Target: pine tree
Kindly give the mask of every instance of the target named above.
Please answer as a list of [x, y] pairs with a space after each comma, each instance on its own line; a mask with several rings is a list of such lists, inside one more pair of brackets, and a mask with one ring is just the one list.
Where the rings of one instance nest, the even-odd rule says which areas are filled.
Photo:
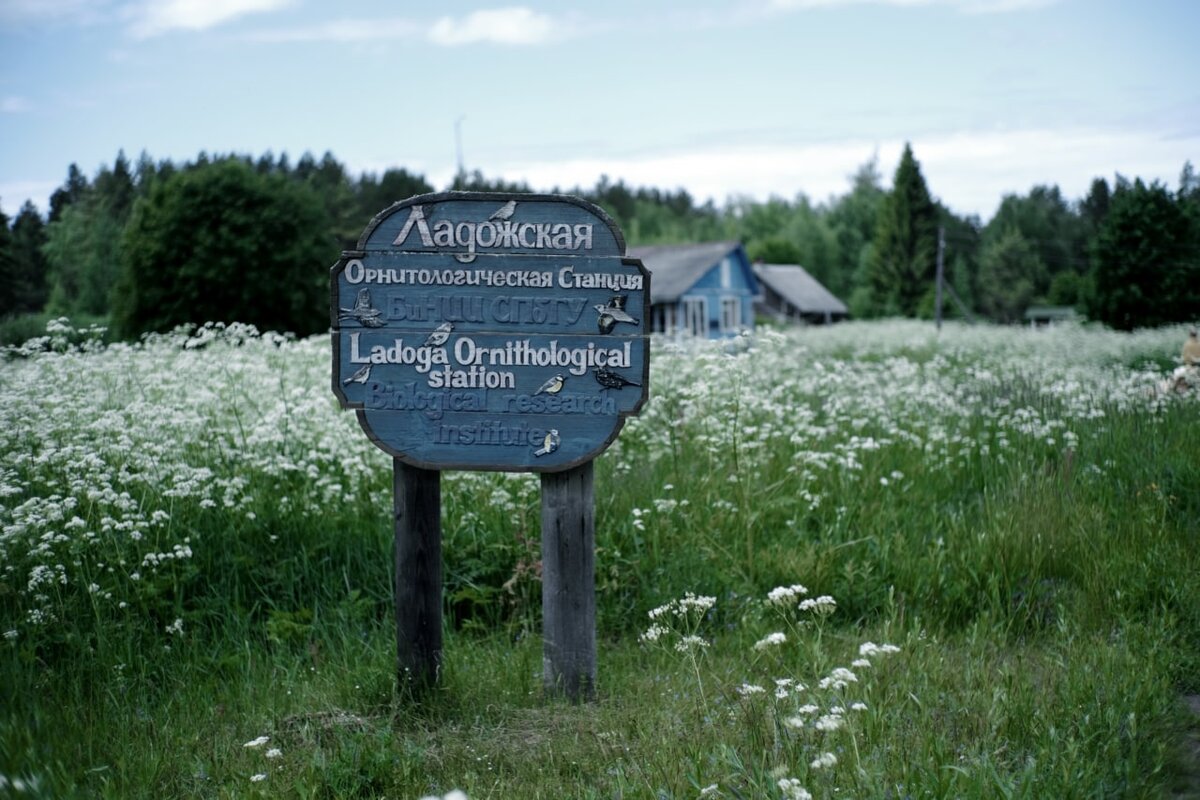
[[1158, 182], [1147, 185], [1138, 179], [1131, 184], [1118, 185], [1096, 243], [1091, 274], [1093, 291], [1088, 304], [1088, 316], [1116, 328], [1124, 330], [1192, 319], [1200, 302], [1200, 244], [1197, 240], [1196, 225], [1186, 205]]
[[13, 242], [7, 216], [0, 209], [0, 318], [17, 312], [17, 299], [16, 260], [14, 254]]
[[52, 223], [59, 220], [66, 208], [83, 198], [89, 186], [87, 179], [74, 162], [68, 167], [68, 176], [65, 183], [50, 196], [48, 222]]
[[45, 225], [35, 206], [27, 200], [14, 220], [12, 227], [13, 250], [15, 261], [15, 277], [17, 290], [16, 309], [20, 313], [39, 312], [44, 309], [48, 295], [47, 272], [47, 262], [43, 251], [46, 241]]
[[872, 257], [867, 275], [871, 306], [875, 313], [915, 316], [920, 309], [923, 299], [932, 292], [935, 277], [937, 212], [910, 146], [907, 142], [896, 171], [892, 189], [884, 199], [877, 223]]

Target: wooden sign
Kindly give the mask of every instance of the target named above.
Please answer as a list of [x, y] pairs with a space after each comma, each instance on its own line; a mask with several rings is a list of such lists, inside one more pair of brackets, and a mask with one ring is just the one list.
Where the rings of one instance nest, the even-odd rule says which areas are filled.
[[356, 409], [360, 425], [378, 446], [405, 464], [429, 470], [456, 469], [552, 472], [567, 470], [592, 460], [616, 438], [626, 416], [637, 413], [647, 398], [649, 274], [639, 260], [624, 258], [625, 244], [619, 229], [602, 210], [577, 198], [551, 195], [450, 192], [413, 197], [381, 212], [366, 228], [355, 251], [345, 251], [331, 271], [331, 322], [333, 329], [333, 389], [343, 407]]
[[450, 192], [415, 197], [387, 208], [368, 224], [355, 250], [345, 252], [331, 270], [332, 386], [343, 407], [356, 409], [360, 425], [378, 446], [394, 457], [395, 605], [398, 680], [406, 692], [435, 684], [441, 667], [442, 601], [440, 522], [440, 470], [458, 469], [542, 472], [544, 683], [547, 691], [579, 699], [593, 697], [596, 675], [593, 461], [616, 437], [626, 416], [637, 413], [647, 398], [649, 274], [639, 260], [624, 258], [625, 242], [614, 222], [594, 205], [569, 196]]

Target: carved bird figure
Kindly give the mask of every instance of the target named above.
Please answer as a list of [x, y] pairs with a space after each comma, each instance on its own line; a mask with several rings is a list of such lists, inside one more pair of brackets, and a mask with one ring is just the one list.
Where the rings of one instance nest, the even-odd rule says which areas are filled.
[[423, 346], [428, 347], [439, 347], [445, 344], [454, 327], [452, 322], [444, 322], [436, 328], [426, 339]]
[[593, 307], [599, 314], [611, 316], [615, 321], [633, 324], [637, 324], [639, 322], [625, 311], [628, 295], [617, 295], [610, 299], [607, 304], [598, 304]]
[[367, 327], [381, 327], [385, 324], [382, 318], [382, 311], [373, 307], [369, 288], [362, 288], [358, 292], [354, 306], [350, 308], [340, 308], [339, 319], [353, 319]]
[[517, 202], [516, 200], [509, 200], [489, 216], [488, 221], [504, 221], [508, 220], [514, 215]]
[[351, 383], [356, 383], [363, 384], [369, 379], [370, 373], [373, 365], [369, 364], [359, 369], [352, 375], [344, 380], [342, 381], [343, 385], [348, 385]]
[[550, 454], [554, 452], [558, 449], [560, 442], [560, 437], [557, 429], [551, 429], [547, 434], [543, 441], [542, 447], [534, 451], [534, 456], [537, 457]]
[[557, 394], [563, 389], [565, 382], [565, 376], [561, 374], [556, 374], [541, 385], [533, 395], [544, 394]]
[[593, 370], [596, 381], [602, 386], [608, 389], [620, 389], [626, 386], [631, 386], [640, 387], [641, 384], [630, 380], [618, 373], [605, 367], [598, 367]]

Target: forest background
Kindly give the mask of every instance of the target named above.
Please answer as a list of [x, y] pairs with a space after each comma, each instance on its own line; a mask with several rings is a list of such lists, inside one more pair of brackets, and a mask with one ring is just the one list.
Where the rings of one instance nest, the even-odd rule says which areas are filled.
[[[911, 146], [906, 145], [888, 188], [875, 158], [850, 175], [847, 193], [816, 202], [804, 194], [762, 202], [733, 196], [723, 205], [696, 202], [687, 191], [629, 186], [603, 176], [594, 187], [565, 189], [597, 204], [615, 218], [631, 245], [741, 239], [751, 260], [801, 265], [849, 306], [852, 317], [932, 317], [940, 231], [945, 275], [956, 301], [946, 313], [1013, 324], [1034, 304], [1074, 307], [1088, 318], [1122, 330], [1194, 320], [1200, 307], [1200, 180], [1190, 162], [1183, 164], [1177, 188], [1135, 178], [1094, 179], [1085, 198], [1066, 198], [1056, 185], [1034, 185], [1026, 195], [1006, 195], [991, 220], [958, 215], [940, 203], [927, 186]], [[200, 154], [190, 162], [156, 161], [144, 152], [134, 164], [121, 152], [89, 178], [72, 163], [45, 216], [28, 201], [11, 221], [0, 211], [0, 343], [40, 335], [49, 316], [109, 325], [114, 337], [129, 338], [191, 322], [243, 322], [305, 336], [327, 328], [327, 272], [342, 249], [353, 247], [366, 222], [395, 201], [436, 190], [423, 176], [401, 168], [352, 176], [332, 153], [299, 157]], [[477, 171], [457, 175], [452, 190], [524, 192], [532, 187], [491, 179]]]

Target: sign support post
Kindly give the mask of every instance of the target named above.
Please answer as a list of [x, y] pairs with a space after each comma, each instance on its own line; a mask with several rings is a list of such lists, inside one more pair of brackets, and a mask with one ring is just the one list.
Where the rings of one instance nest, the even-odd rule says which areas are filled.
[[564, 472], [543, 474], [541, 482], [542, 532], [543, 682], [547, 693], [564, 695], [574, 701], [593, 699], [596, 676], [595, 591], [593, 461]]
[[440, 472], [412, 467], [393, 459], [394, 543], [394, 594], [397, 641], [397, 677], [400, 690], [416, 693], [435, 685], [439, 674], [442, 654], [442, 576], [440, 508]]
[[443, 658], [440, 471], [452, 469], [541, 473], [544, 637], [543, 680], [546, 692], [578, 700], [595, 697], [596, 666], [593, 460], [615, 440], [627, 417], [638, 413], [648, 397], [650, 274], [639, 260], [625, 257], [625, 238], [611, 218], [595, 205], [566, 195], [446, 192], [409, 198], [382, 211], [367, 225], [354, 250], [345, 251], [329, 273], [333, 391], [343, 408], [353, 409], [370, 440], [393, 458], [397, 676], [402, 692], [418, 692], [436, 684]]

